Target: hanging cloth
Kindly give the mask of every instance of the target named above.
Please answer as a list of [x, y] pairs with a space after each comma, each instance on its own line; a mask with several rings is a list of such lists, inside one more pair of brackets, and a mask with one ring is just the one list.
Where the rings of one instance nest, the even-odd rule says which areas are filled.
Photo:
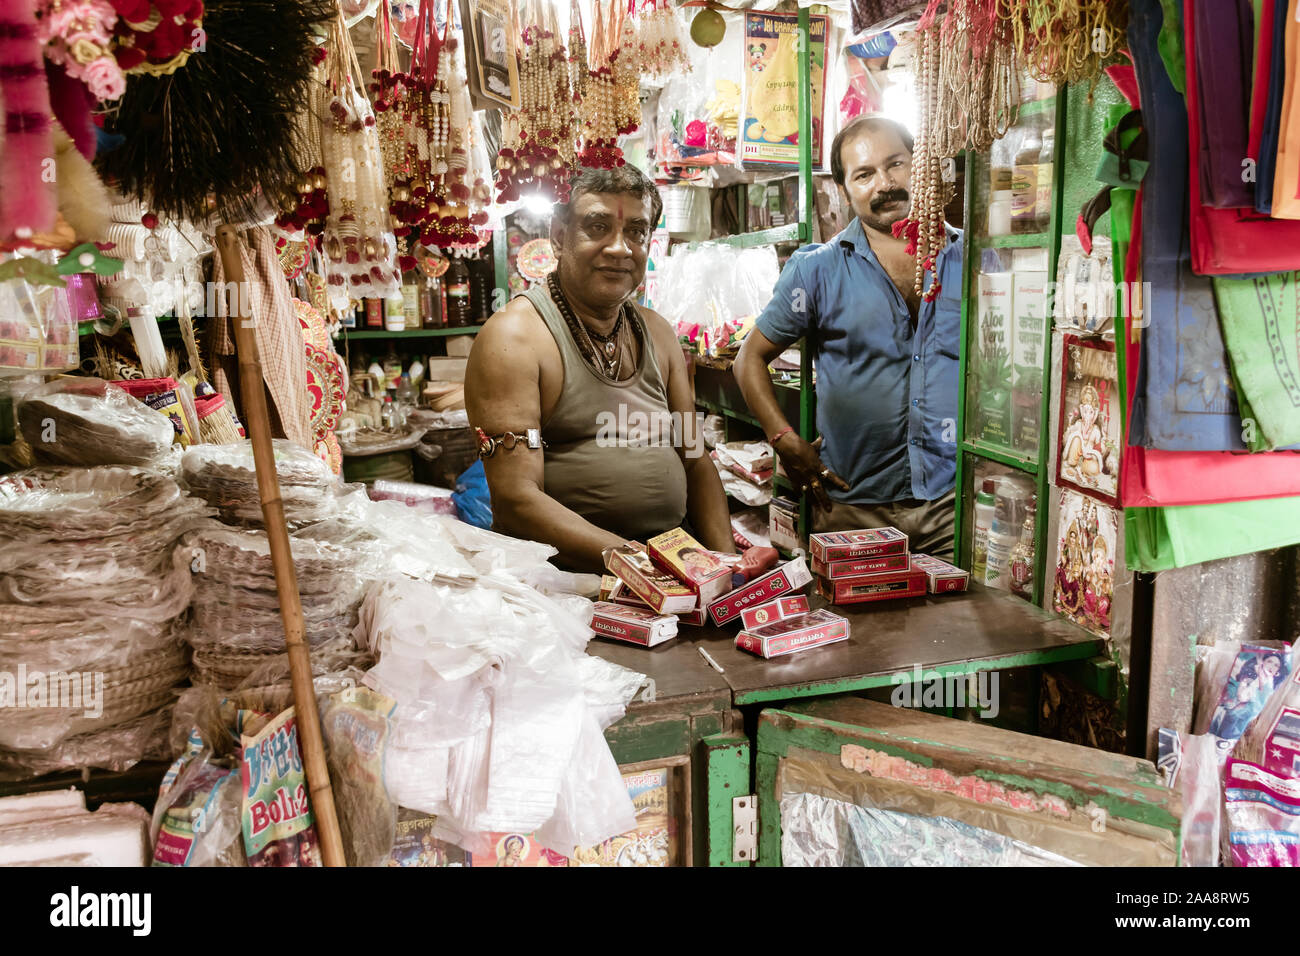
[[1300, 272], [1245, 279], [1215, 278], [1214, 283], [1216, 299], [1242, 407], [1242, 421], [1255, 424], [1245, 431], [1251, 450], [1266, 450], [1300, 443], [1300, 296], [1298, 290]]
[[1254, 178], [1246, 175], [1243, 161], [1246, 157], [1249, 138], [1250, 79], [1254, 58], [1253, 12], [1249, 0], [1188, 0], [1188, 19], [1195, 18], [1196, 47], [1187, 46], [1194, 58], [1203, 146], [1198, 156], [1202, 203], [1217, 208], [1254, 207]]
[[1260, 160], [1260, 146], [1268, 104], [1272, 70], [1277, 0], [1255, 0], [1256, 5], [1255, 56], [1252, 78], [1249, 134], [1247, 156], [1256, 162], [1258, 175], [1258, 164]]
[[[1271, 213], [1282, 107], [1287, 77], [1285, 43], [1290, 12], [1297, 0], [1274, 0], [1272, 27], [1260, 41], [1269, 43], [1268, 74], [1261, 72], [1258, 78], [1255, 109], [1259, 114], [1259, 136], [1256, 190], [1256, 211], [1267, 214]], [[1263, 108], [1259, 109], [1259, 101], [1262, 96]]]
[[[240, 250], [250, 311], [253, 317], [274, 437], [287, 438], [309, 450], [314, 447], [307, 383], [306, 361], [300, 324], [296, 316], [289, 288], [269, 229], [259, 226], [249, 230]], [[212, 372], [212, 383], [246, 422], [240, 399], [239, 367], [229, 309], [222, 295], [209, 346], [210, 351], [208, 365]], [[218, 289], [224, 289], [226, 283], [221, 257], [215, 255], [213, 281]]]
[[[1191, 213], [1191, 258], [1193, 270], [1200, 275], [1239, 275], [1289, 271], [1300, 268], [1300, 221], [1272, 219], [1247, 209], [1216, 209], [1205, 206], [1201, 200], [1200, 159], [1205, 140], [1201, 126], [1201, 107], [1195, 55], [1186, 58], [1187, 82], [1186, 104], [1170, 89], [1170, 108], [1180, 113], [1188, 131], [1186, 140], [1191, 161], [1188, 173]], [[1185, 0], [1184, 19], [1185, 44], [1188, 50], [1196, 51], [1197, 39], [1194, 11], [1199, 4], [1221, 2], [1217, 0]], [[1157, 137], [1157, 153], [1161, 144]]]
[[[1187, 191], [1177, 176], [1179, 165], [1155, 162], [1143, 186], [1130, 224], [1118, 210], [1111, 215], [1116, 246], [1127, 243], [1125, 280], [1150, 292], [1142, 313], [1151, 318], [1137, 342], [1130, 333], [1126, 339], [1126, 393], [1129, 399], [1128, 431], [1121, 470], [1121, 499], [1126, 506], [1184, 505], [1300, 495], [1300, 457], [1290, 451], [1246, 455], [1241, 423], [1227, 383], [1229, 365], [1208, 280], [1191, 274], [1172, 223], [1179, 224]], [[1176, 141], [1179, 98], [1162, 67], [1154, 44], [1160, 17], [1158, 0], [1134, 0], [1129, 30], [1130, 47], [1137, 69], [1149, 140], [1158, 154], [1169, 137]], [[1213, 451], [1212, 439], [1243, 453]], [[1205, 400], [1207, 377], [1218, 408]], [[1116, 190], [1116, 197], [1130, 195], [1128, 190]]]
[[1297, 190], [1300, 186], [1300, 97], [1297, 93], [1296, 73], [1300, 59], [1300, 25], [1294, 17], [1288, 17], [1285, 29], [1285, 81], [1280, 119], [1271, 215], [1275, 218], [1300, 221], [1300, 201], [1297, 197]]
[[[1210, 280], [1193, 272], [1187, 232], [1189, 183], [1188, 144], [1188, 112], [1169, 79], [1153, 43], [1160, 15], [1157, 0], [1146, 0], [1140, 5], [1153, 12], [1148, 17], [1130, 21], [1130, 32], [1140, 36], [1129, 40], [1138, 76], [1152, 166], [1141, 191], [1143, 241], [1140, 246], [1143, 288], [1150, 290], [1142, 314], [1150, 320], [1143, 332], [1142, 362], [1133, 364], [1138, 374], [1131, 422], [1131, 442], [1149, 448], [1187, 451], [1244, 449]], [[1196, 189], [1191, 190], [1194, 208], [1199, 208]], [[1188, 82], [1189, 97], [1194, 96], [1195, 83]], [[1149, 19], [1150, 37], [1141, 35]], [[1187, 68], [1192, 71], [1193, 57], [1187, 57]]]

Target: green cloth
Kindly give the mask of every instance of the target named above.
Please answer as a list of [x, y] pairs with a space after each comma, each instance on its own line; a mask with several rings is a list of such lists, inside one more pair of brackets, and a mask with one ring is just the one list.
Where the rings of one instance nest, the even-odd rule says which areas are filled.
[[1206, 505], [1125, 509], [1125, 565], [1128, 570], [1151, 572], [1288, 546], [1300, 543], [1300, 496]]
[[1163, 24], [1157, 39], [1157, 47], [1173, 87], [1181, 94], [1185, 94], [1186, 85], [1184, 49], [1184, 36], [1182, 24], [1183, 9], [1180, 0], [1160, 0], [1163, 11]]
[[1300, 443], [1300, 299], [1296, 298], [1300, 272], [1270, 274], [1247, 279], [1213, 278], [1213, 284], [1217, 309], [1232, 367], [1243, 424], [1243, 439], [1252, 451], [1265, 451]]

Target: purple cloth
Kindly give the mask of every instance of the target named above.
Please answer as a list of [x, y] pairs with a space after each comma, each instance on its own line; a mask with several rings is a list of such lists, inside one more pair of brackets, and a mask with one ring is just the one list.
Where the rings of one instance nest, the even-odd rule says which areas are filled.
[[1202, 133], [1202, 149], [1199, 157], [1201, 200], [1204, 205], [1219, 208], [1253, 207], [1255, 202], [1255, 183], [1245, 181], [1243, 162], [1248, 156], [1251, 81], [1253, 61], [1254, 22], [1250, 0], [1214, 0], [1194, 4], [1196, 79], [1200, 96], [1200, 122]]

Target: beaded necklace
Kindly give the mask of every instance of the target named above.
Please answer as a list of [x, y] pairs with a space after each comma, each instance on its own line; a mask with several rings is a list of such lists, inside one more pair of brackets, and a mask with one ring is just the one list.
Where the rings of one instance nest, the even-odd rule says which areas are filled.
[[[614, 326], [608, 335], [601, 335], [591, 330], [578, 319], [560, 285], [557, 271], [551, 273], [547, 279], [548, 291], [565, 321], [575, 342], [587, 363], [599, 374], [612, 381], [617, 382], [623, 380], [623, 357], [628, 340], [625, 330], [630, 326], [637, 342], [644, 348], [639, 329], [631, 314], [631, 306], [626, 302], [622, 305]], [[598, 349], [594, 340], [600, 340], [604, 349]]]

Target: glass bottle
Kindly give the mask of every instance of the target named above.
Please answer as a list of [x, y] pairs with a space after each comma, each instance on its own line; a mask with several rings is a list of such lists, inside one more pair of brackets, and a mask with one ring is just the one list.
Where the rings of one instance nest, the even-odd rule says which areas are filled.
[[1032, 600], [1034, 583], [1033, 579], [1035, 560], [1035, 509], [1032, 502], [1027, 509], [1026, 517], [1022, 526], [1020, 538], [1012, 551], [1009, 566], [1010, 591], [1025, 600]]
[[1012, 199], [1011, 217], [1013, 234], [1030, 234], [1038, 231], [1037, 208], [1037, 176], [1042, 146], [1039, 128], [1035, 125], [1029, 127], [1014, 160], [1011, 184]]
[[1045, 232], [1050, 228], [1053, 190], [1054, 154], [1055, 149], [1053, 128], [1047, 128], [1042, 135], [1042, 145], [1037, 166], [1036, 183], [1037, 198], [1035, 203], [1037, 231]]
[[431, 277], [426, 277], [421, 289], [420, 304], [422, 325], [426, 329], [434, 329], [442, 327], [443, 323], [442, 300], [441, 292], [438, 279]]
[[462, 260], [453, 257], [445, 275], [445, 287], [447, 296], [446, 323], [448, 327], [462, 328], [471, 324], [471, 292], [469, 272]]

